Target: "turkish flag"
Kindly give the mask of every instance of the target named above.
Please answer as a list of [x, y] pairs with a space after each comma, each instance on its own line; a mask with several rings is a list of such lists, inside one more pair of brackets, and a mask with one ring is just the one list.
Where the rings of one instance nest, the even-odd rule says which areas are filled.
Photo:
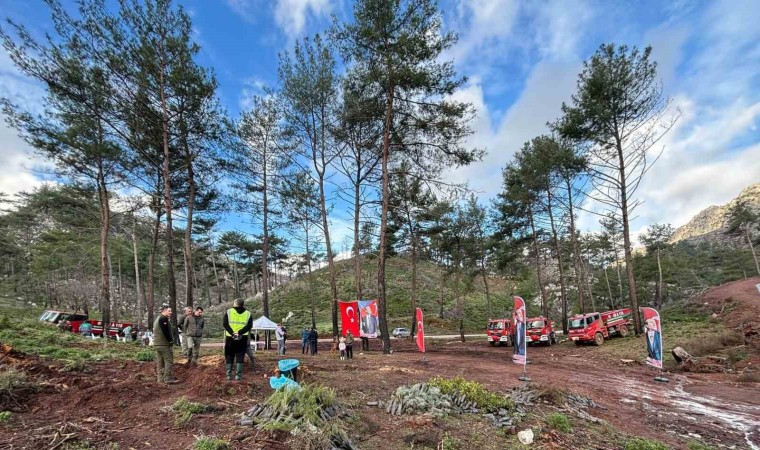
[[417, 327], [416, 342], [418, 347], [421, 352], [425, 353], [424, 329], [423, 320], [423, 313], [421, 308], [416, 308], [416, 322], [417, 320], [416, 329]]
[[342, 334], [344, 337], [349, 330], [355, 337], [360, 335], [360, 327], [358, 309], [358, 304], [357, 300], [352, 302], [339, 302], [341, 317]]

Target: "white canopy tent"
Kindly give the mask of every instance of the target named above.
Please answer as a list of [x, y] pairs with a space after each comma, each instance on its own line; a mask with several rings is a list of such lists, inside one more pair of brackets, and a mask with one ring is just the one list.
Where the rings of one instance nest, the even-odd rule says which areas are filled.
[[277, 328], [277, 324], [265, 316], [261, 316], [261, 317], [253, 321], [252, 326], [252, 330], [274, 330]]
[[[252, 326], [251, 334], [252, 338], [252, 345], [255, 350], [258, 350], [259, 341], [262, 345], [262, 349], [267, 347], [266, 346], [270, 341], [269, 337], [269, 333], [277, 328], [277, 324], [270, 319], [265, 316], [261, 316], [261, 317], [253, 321]], [[256, 330], [263, 330], [265, 335], [263, 342], [256, 339], [257, 334]]]

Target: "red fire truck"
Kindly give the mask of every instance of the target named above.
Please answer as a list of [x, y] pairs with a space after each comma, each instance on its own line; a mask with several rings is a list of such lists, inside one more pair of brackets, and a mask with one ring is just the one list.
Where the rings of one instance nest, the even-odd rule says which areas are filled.
[[490, 345], [493, 346], [497, 343], [500, 345], [512, 346], [513, 344], [512, 340], [514, 332], [514, 327], [511, 319], [493, 319], [489, 321], [487, 328], [487, 338]]
[[557, 343], [552, 321], [546, 319], [542, 316], [527, 319], [526, 333], [527, 337], [526, 342], [529, 344], [536, 344], [541, 343], [550, 346]]
[[602, 345], [605, 339], [616, 334], [624, 337], [628, 335], [628, 331], [631, 326], [631, 310], [628, 308], [620, 309], [602, 312], [595, 312], [576, 315], [570, 318], [568, 322], [568, 330], [569, 338], [574, 341], [576, 345], [580, 345], [585, 342], [592, 342], [598, 346]]
[[[42, 322], [54, 325], [58, 325], [65, 321], [71, 326], [70, 331], [78, 334], [80, 326], [86, 321], [92, 325], [92, 334], [95, 336], [102, 336], [103, 332], [103, 322], [99, 320], [89, 319], [87, 314], [79, 312], [73, 312], [58, 310], [45, 310], [38, 319]], [[133, 323], [125, 322], [111, 322], [108, 327], [107, 336], [110, 338], [115, 338], [120, 335], [121, 331], [128, 326], [134, 327]]]

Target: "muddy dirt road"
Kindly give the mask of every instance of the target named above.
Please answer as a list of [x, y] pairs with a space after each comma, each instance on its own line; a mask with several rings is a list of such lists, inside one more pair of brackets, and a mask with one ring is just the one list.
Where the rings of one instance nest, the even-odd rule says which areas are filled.
[[[7, 355], [5, 363], [12, 362], [42, 386], [40, 391], [20, 400], [13, 423], [0, 434], [0, 448], [45, 448], [46, 444], [68, 434], [119, 443], [120, 448], [189, 448], [198, 435], [219, 435], [229, 438], [244, 437], [247, 448], [277, 448], [278, 435], [262, 434], [253, 439], [233, 423], [235, 415], [271, 393], [266, 377], [274, 368], [278, 357], [271, 352], [258, 352], [257, 374], [248, 373], [241, 383], [225, 383], [220, 357], [208, 357], [205, 365], [193, 368], [176, 365], [176, 375], [184, 383], [174, 386], [159, 386], [153, 380], [153, 364], [129, 362], [117, 366], [100, 364], [89, 374], [61, 372], [59, 367], [22, 355]], [[550, 347], [530, 347], [528, 370], [535, 384], [562, 388], [588, 396], [605, 409], [591, 409], [592, 414], [631, 434], [660, 439], [678, 448], [685, 439], [697, 439], [712, 445], [756, 449], [760, 443], [760, 386], [756, 383], [738, 383], [734, 376], [723, 374], [671, 374], [669, 384], [655, 383], [653, 369], [640, 365], [624, 364], [609, 357], [595, 347], [576, 347], [566, 343]], [[350, 405], [361, 418], [359, 445], [363, 448], [405, 448], [388, 443], [388, 433], [402, 435], [408, 424], [365, 404], [370, 401], [386, 400], [397, 386], [425, 380], [433, 376], [452, 377], [458, 375], [484, 383], [495, 391], [505, 391], [522, 383], [516, 379], [522, 369], [510, 361], [511, 348], [490, 347], [483, 341], [430, 343], [425, 364], [411, 341], [394, 341], [396, 349], [392, 355], [382, 355], [375, 349], [365, 354], [357, 353], [353, 361], [341, 361], [324, 345], [319, 355], [302, 357], [305, 380], [333, 386], [342, 401]], [[170, 414], [161, 410], [183, 396], [208, 404], [213, 403], [226, 409], [220, 414], [203, 414], [188, 425], [176, 426]], [[288, 357], [301, 357], [296, 343], [289, 343]], [[256, 447], [256, 439], [264, 440]]]

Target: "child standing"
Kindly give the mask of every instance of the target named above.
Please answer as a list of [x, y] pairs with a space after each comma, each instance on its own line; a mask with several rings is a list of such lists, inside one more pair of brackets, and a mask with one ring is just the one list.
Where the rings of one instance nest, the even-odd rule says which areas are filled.
[[338, 346], [340, 353], [340, 360], [345, 360], [346, 358], [346, 341], [345, 337], [340, 337]]

